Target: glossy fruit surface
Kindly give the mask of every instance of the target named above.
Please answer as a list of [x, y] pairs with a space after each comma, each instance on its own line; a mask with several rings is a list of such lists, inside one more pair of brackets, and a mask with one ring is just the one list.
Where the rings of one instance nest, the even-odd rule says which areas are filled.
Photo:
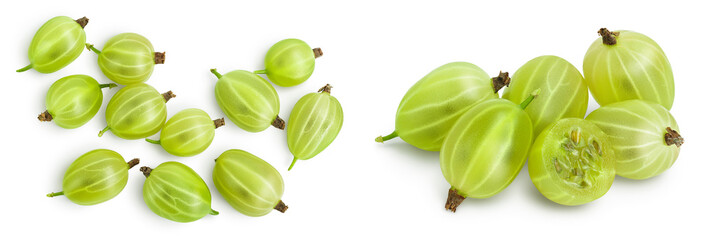
[[496, 89], [492, 86], [491, 79], [484, 71], [475, 65], [465, 62], [452, 62], [439, 67], [428, 74], [411, 87], [400, 102], [396, 115], [395, 124], [395, 130], [392, 134], [382, 137], [378, 137], [375, 141], [382, 142], [398, 136], [406, 142], [418, 148], [429, 151], [439, 151], [446, 135], [459, 117], [470, 108], [480, 102], [498, 97]]
[[51, 19], [42, 25], [35, 34], [29, 48], [28, 54], [30, 65], [16, 71], [21, 72], [33, 69], [41, 73], [51, 73], [59, 70], [71, 63], [80, 55], [83, 49], [86, 39], [84, 28], [89, 20], [85, 17], [75, 20], [65, 16], [59, 16]]
[[212, 68], [212, 72], [219, 79], [215, 86], [215, 96], [218, 104], [222, 110], [233, 123], [243, 129], [250, 132], [260, 132], [271, 126], [284, 129], [285, 122], [278, 115], [280, 108], [279, 96], [273, 86], [264, 79], [254, 73], [242, 70], [233, 71], [222, 75]]
[[603, 196], [610, 188], [614, 179], [615, 173], [614, 167], [615, 155], [612, 148], [613, 144], [602, 130], [589, 121], [577, 118], [567, 118], [555, 122], [547, 127], [537, 138], [530, 152], [528, 166], [529, 175], [537, 188], [545, 197], [557, 203], [565, 205], [578, 205], [590, 202]]
[[268, 163], [256, 156], [242, 150], [233, 149], [223, 152], [216, 160], [216, 164], [213, 171], [213, 180], [216, 187], [225, 200], [236, 210], [248, 216], [256, 217], [266, 215], [275, 209], [284, 213], [288, 207], [281, 200], [284, 190], [284, 183], [282, 178], [278, 171]]
[[289, 170], [292, 168], [297, 160], [306, 160], [315, 156], [324, 150], [336, 137], [342, 127], [343, 121], [343, 110], [338, 100], [330, 94], [331, 90], [331, 85], [326, 85], [316, 93], [310, 93], [302, 97], [295, 105], [289, 117], [289, 126], [287, 129], [287, 141], [289, 149], [294, 156]]
[[184, 164], [176, 162], [164, 162], [154, 169], [146, 167], [141, 167], [141, 171], [145, 174], [146, 178], [143, 188], [143, 197], [146, 204], [153, 212], [162, 217], [177, 222], [191, 222], [200, 219], [208, 214], [215, 215], [219, 213], [211, 209], [211, 195], [209, 189], [201, 177], [193, 170]]
[[46, 196], [51, 197], [64, 195], [73, 202], [80, 205], [93, 205], [107, 201], [115, 197], [123, 190], [127, 183], [128, 175], [128, 170], [139, 162], [137, 158], [127, 163], [122, 156], [114, 151], [106, 149], [97, 149], [86, 153], [79, 157], [70, 165], [65, 174], [62, 184], [62, 192], [51, 193]]
[[586, 113], [588, 102], [588, 89], [580, 72], [570, 63], [560, 57], [547, 55], [534, 58], [526, 63], [516, 71], [509, 87], [504, 91], [503, 98], [508, 99], [513, 102], [521, 102], [526, 99], [531, 91], [540, 88], [541, 92], [537, 99], [531, 103], [525, 110], [532, 120], [534, 129], [533, 136], [537, 136], [546, 126], [560, 119], [570, 117], [583, 118]]
[[320, 48], [311, 49], [304, 41], [297, 39], [286, 39], [278, 42], [271, 47], [268, 51], [265, 58], [265, 69], [254, 72], [260, 74], [266, 74], [269, 79], [275, 84], [284, 87], [294, 86], [300, 84], [308, 79], [311, 75], [315, 66], [315, 59], [319, 57], [323, 54]]
[[445, 178], [451, 187], [445, 208], [455, 212], [458, 205], [466, 198], [488, 198], [502, 191], [515, 179], [525, 162], [528, 150], [532, 143], [532, 122], [524, 110], [524, 106], [531, 101], [519, 106], [506, 99], [491, 99], [478, 104], [469, 110], [458, 119], [445, 139], [440, 154], [440, 167]]
[[630, 31], [611, 32], [604, 28], [599, 31], [601, 36], [589, 48], [584, 58], [583, 69], [586, 82], [594, 98], [602, 106], [625, 100], [640, 99], [660, 104], [669, 110], [672, 106], [674, 99], [674, 80], [670, 64], [665, 54], [658, 44], [650, 38], [642, 34]]
[[111, 99], [108, 104], [106, 110], [106, 118], [108, 126], [98, 134], [101, 136], [105, 132], [109, 130], [118, 137], [126, 139], [139, 139], [148, 137], [158, 132], [163, 126], [167, 117], [167, 110], [165, 104], [168, 100], [174, 96], [170, 91], [161, 95], [157, 90], [146, 84], [142, 83], [127, 86], [118, 91]]
[[629, 100], [604, 106], [590, 113], [586, 119], [594, 123], [610, 136], [610, 140], [616, 155], [616, 174], [630, 179], [647, 179], [658, 175], [671, 167], [679, 155], [680, 147], [684, 141], [680, 135], [678, 126], [673, 116], [662, 105], [639, 100]]
[[70, 129], [77, 128], [85, 124], [95, 116], [101, 106], [103, 99], [103, 94], [101, 89], [107, 87], [111, 88], [117, 86], [114, 84], [100, 84], [92, 77], [85, 75], [71, 75], [58, 80], [51, 85], [46, 96], [46, 104], [47, 110], [38, 116], [39, 121], [52, 121], [59, 126], [63, 128]]
[[126, 85], [141, 83], [147, 81], [152, 74], [155, 64], [163, 64], [165, 59], [164, 53], [155, 52], [152, 45], [148, 39], [141, 35], [134, 33], [121, 33], [111, 38], [104, 46], [103, 50], [99, 50], [95, 48], [91, 44], [87, 44], [87, 47], [98, 54], [98, 64], [102, 72], [110, 79], [119, 84]]
[[179, 112], [169, 119], [161, 131], [160, 140], [156, 141], [148, 139], [145, 140], [152, 143], [160, 144], [169, 154], [183, 157], [196, 155], [202, 152], [209, 147], [214, 137], [216, 128], [225, 124], [223, 119], [212, 120], [207, 113], [202, 110], [194, 108], [190, 108]]

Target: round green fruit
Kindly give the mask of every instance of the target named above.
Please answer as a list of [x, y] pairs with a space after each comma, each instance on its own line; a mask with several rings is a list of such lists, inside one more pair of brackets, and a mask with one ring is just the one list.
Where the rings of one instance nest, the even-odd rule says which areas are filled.
[[266, 215], [275, 209], [281, 212], [285, 212], [288, 208], [281, 200], [284, 190], [284, 183], [282, 178], [278, 171], [268, 163], [256, 156], [242, 150], [233, 149], [224, 152], [215, 160], [216, 164], [213, 171], [213, 180], [216, 187], [225, 200], [236, 210], [248, 216], [256, 217]]
[[395, 119], [395, 129], [390, 135], [377, 137], [376, 142], [383, 142], [397, 137], [418, 148], [429, 151], [439, 151], [447, 134], [456, 121], [469, 109], [484, 100], [498, 98], [497, 91], [511, 82], [507, 72], [491, 79], [483, 70], [473, 64], [465, 62], [452, 62], [439, 67], [428, 74], [411, 87], [400, 102]]
[[143, 83], [126, 86], [118, 91], [111, 99], [108, 104], [106, 110], [106, 120], [108, 126], [98, 133], [100, 138], [105, 131], [110, 131], [117, 136], [124, 139], [139, 139], [148, 137], [158, 132], [163, 126], [167, 117], [167, 110], [165, 103], [175, 96], [171, 91], [161, 94], [151, 86]]
[[287, 141], [290, 152], [295, 156], [288, 170], [291, 170], [297, 160], [307, 160], [317, 155], [333, 142], [342, 127], [343, 121], [343, 111], [339, 102], [335, 97], [331, 96], [331, 86], [328, 84], [314, 93], [310, 93], [299, 99], [292, 110], [289, 119], [289, 126], [287, 129]]
[[642, 34], [630, 31], [612, 32], [603, 27], [598, 33], [601, 35], [589, 48], [584, 58], [583, 69], [586, 82], [593, 96], [601, 106], [626, 100], [639, 99], [661, 104], [668, 110], [672, 107], [674, 99], [674, 80], [670, 64], [665, 54], [658, 44], [650, 38]]
[[487, 198], [495, 195], [505, 189], [515, 178], [525, 163], [526, 156], [533, 140], [532, 131], [532, 122], [524, 110], [537, 94], [539, 89], [519, 106], [506, 99], [490, 99], [476, 105], [464, 113], [452, 127], [442, 146], [440, 156], [440, 167], [445, 178], [451, 186], [445, 206], [446, 209], [455, 212], [457, 208], [465, 198]]
[[658, 175], [671, 167], [679, 156], [680, 146], [685, 142], [680, 135], [678, 126], [673, 116], [662, 105], [640, 100], [630, 100], [603, 106], [589, 114], [586, 119], [594, 123], [609, 136], [613, 148], [616, 154], [616, 174], [623, 177], [633, 179], [647, 179]]
[[208, 214], [213, 215], [219, 215], [217, 211], [211, 209], [211, 196], [210, 191], [203, 179], [193, 170], [186, 165], [176, 162], [164, 162], [154, 169], [147, 167], [141, 167], [141, 172], [143, 172], [146, 178], [143, 188], [143, 198], [148, 207], [156, 214], [166, 219], [178, 222], [192, 222], [200, 219]]
[[570, 117], [583, 118], [586, 113], [588, 102], [588, 90], [581, 73], [570, 63], [560, 57], [547, 55], [535, 58], [527, 62], [515, 72], [512, 79], [515, 79], [505, 91], [502, 97], [513, 102], [520, 102], [526, 99], [531, 91], [535, 89], [541, 89], [541, 95], [525, 109], [533, 123], [533, 136], [537, 136], [546, 126], [560, 119]]
[[35, 34], [30, 45], [28, 53], [30, 64], [23, 68], [17, 70], [17, 72], [22, 72], [33, 69], [41, 73], [51, 73], [60, 70], [75, 60], [81, 53], [86, 40], [84, 28], [88, 23], [89, 20], [85, 17], [75, 20], [65, 16], [59, 16], [51, 19], [42, 25]]
[[38, 116], [39, 121], [52, 121], [62, 128], [71, 129], [77, 128], [85, 124], [95, 116], [101, 106], [103, 99], [103, 94], [101, 89], [107, 87], [111, 88], [116, 87], [116, 84], [100, 84], [92, 77], [85, 75], [71, 75], [58, 80], [50, 86], [46, 96], [46, 106], [47, 110]]
[[115, 197], [123, 190], [127, 183], [128, 175], [128, 170], [139, 163], [139, 159], [134, 159], [128, 162], [119, 154], [111, 150], [105, 149], [97, 149], [86, 153], [79, 157], [70, 165], [65, 174], [62, 184], [62, 191], [47, 194], [48, 198], [63, 195], [73, 202], [80, 205], [95, 205], [109, 200]]
[[322, 49], [318, 48], [311, 49], [304, 41], [297, 39], [286, 39], [278, 42], [271, 47], [268, 51], [265, 58], [265, 69], [254, 72], [258, 74], [266, 74], [269, 79], [275, 84], [284, 87], [294, 86], [302, 83], [310, 77], [315, 67], [315, 59], [323, 55]]
[[260, 132], [271, 126], [284, 130], [285, 125], [284, 120], [279, 117], [280, 105], [279, 97], [273, 86], [264, 79], [257, 75], [248, 71], [240, 70], [233, 71], [223, 75], [218, 73], [216, 69], [211, 69], [211, 72], [219, 79], [215, 86], [215, 95], [218, 105], [231, 121], [244, 130], [251, 132]]
[[207, 113], [202, 110], [193, 108], [180, 111], [168, 120], [161, 132], [159, 140], [146, 139], [147, 142], [159, 144], [169, 153], [176, 156], [184, 157], [197, 155], [207, 149], [211, 143], [214, 137], [216, 128], [224, 125], [224, 118], [212, 120]]
[[155, 52], [152, 45], [148, 39], [136, 33], [121, 33], [111, 38], [104, 46], [103, 50], [99, 50], [87, 43], [86, 47], [98, 54], [98, 65], [106, 77], [119, 84], [126, 85], [141, 83], [147, 81], [152, 74], [155, 64], [163, 64], [165, 60], [165, 52]]
[[564, 205], [578, 205], [590, 202], [603, 196], [610, 188], [613, 182], [615, 174], [614, 164], [616, 159], [613, 148], [613, 144], [605, 133], [591, 122], [577, 118], [566, 118], [555, 122], [547, 127], [537, 138], [530, 152], [528, 164], [529, 175], [537, 189], [547, 198], [554, 202]]

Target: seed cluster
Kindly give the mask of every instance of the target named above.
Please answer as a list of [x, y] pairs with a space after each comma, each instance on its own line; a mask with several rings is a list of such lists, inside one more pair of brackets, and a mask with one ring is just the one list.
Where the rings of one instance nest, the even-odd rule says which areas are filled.
[[598, 162], [599, 159], [602, 155], [602, 150], [599, 142], [592, 138], [586, 139], [583, 137], [584, 133], [579, 129], [574, 129], [565, 135], [560, 145], [564, 152], [562, 155], [552, 158], [555, 170], [558, 175], [568, 183], [580, 188], [586, 188], [592, 185], [595, 178], [600, 172], [601, 167]]

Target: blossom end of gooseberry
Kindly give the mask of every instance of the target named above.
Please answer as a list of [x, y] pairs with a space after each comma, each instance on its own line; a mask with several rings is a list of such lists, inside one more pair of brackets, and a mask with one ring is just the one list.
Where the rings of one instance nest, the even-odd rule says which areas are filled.
[[288, 208], [288, 207], [283, 201], [279, 200], [279, 201], [275, 207], [273, 208], [276, 210], [282, 213], [286, 213], [285, 212]]

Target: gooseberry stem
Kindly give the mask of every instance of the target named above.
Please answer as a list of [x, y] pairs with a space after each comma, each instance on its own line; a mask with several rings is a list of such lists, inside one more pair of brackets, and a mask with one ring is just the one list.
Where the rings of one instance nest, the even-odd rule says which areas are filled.
[[98, 136], [101, 137], [102, 137], [102, 135], [106, 132], [110, 130], [110, 129], [108, 126], [106, 127], [99, 132]]
[[511, 80], [508, 72], [504, 72], [500, 71], [498, 76], [496, 77], [491, 78], [491, 81], [494, 89], [494, 93], [496, 93], [505, 86], [509, 86]]
[[64, 195], [63, 191], [59, 191], [61, 192], [53, 192], [46, 195], [48, 197], [52, 197]]
[[30, 69], [32, 69], [33, 65], [34, 64], [30, 64], [20, 69], [16, 70], [16, 72], [24, 72]]
[[383, 143], [385, 141], [387, 141], [396, 137], [398, 137], [398, 132], [397, 134], [396, 130], [390, 134], [383, 137], [384, 136], [380, 136], [375, 139], [376, 142]]
[[209, 213], [211, 215], [219, 215], [219, 212], [215, 210], [211, 209]]
[[144, 166], [139, 169], [142, 172], [146, 178], [149, 177], [151, 172], [152, 172], [152, 168], [145, 166]]
[[669, 127], [666, 128], [667, 133], [664, 136], [665, 142], [667, 146], [675, 145], [679, 148], [684, 142], [684, 140], [678, 132]]
[[157, 144], [161, 144], [160, 140], [154, 140], [146, 138], [145, 141], [150, 143]]
[[165, 60], [165, 52], [154, 52], [154, 64], [164, 64]]
[[321, 48], [313, 48], [314, 58], [318, 58], [322, 56], [323, 54], [323, 52]]
[[326, 84], [326, 85], [318, 90], [319, 93], [324, 92], [330, 94], [332, 89], [332, 85], [328, 84]]
[[222, 78], [222, 75], [218, 72], [217, 71], [214, 67], [213, 69], [210, 69], [210, 73], [211, 71], [218, 79]]
[[92, 51], [96, 53], [96, 54], [100, 54], [102, 52], [93, 46], [95, 45], [88, 43], [86, 43], [86, 47], [87, 49]]
[[538, 96], [541, 90], [541, 89], [537, 88], [539, 89], [537, 89], [530, 93], [530, 96], [521, 103], [520, 106], [524, 111], [530, 103]]
[[293, 167], [298, 159], [294, 156], [294, 157], [291, 164], [290, 165], [288, 169], [289, 172]]
[[100, 84], [99, 86], [100, 88], [104, 88], [108, 87], [110, 89], [118, 86], [118, 85], [114, 83], [111, 83], [107, 84]]
[[162, 96], [163, 96], [166, 103], [171, 99], [176, 97], [176, 95], [171, 91], [169, 91], [162, 94]]
[[288, 208], [288, 207], [283, 201], [279, 200], [279, 201], [275, 207], [273, 208], [276, 210], [282, 213], [284, 213]]
[[621, 33], [617, 32], [612, 32], [610, 31], [606, 28], [601, 28], [598, 32], [598, 34], [602, 37], [602, 41], [604, 45], [608, 45], [611, 46], [616, 44], [617, 43], [617, 39], [616, 39], [619, 35]]
[[445, 210], [446, 209], [455, 213], [458, 206], [462, 203], [465, 198], [465, 197], [458, 194], [457, 190], [455, 190], [452, 186], [449, 190], [448, 195], [445, 206]]
[[53, 117], [48, 111], [49, 110], [47, 110], [40, 114], [39, 113], [38, 119], [39, 121], [46, 122], [52, 121]]
[[133, 159], [128, 162], [127, 161], [128, 167], [130, 169], [135, 166], [139, 164], [140, 162], [139, 158], [135, 158]]
[[88, 24], [89, 20], [88, 18], [84, 16], [85, 17], [80, 18], [75, 20], [75, 22], [81, 26], [81, 28], [86, 28], [84, 27]]
[[273, 120], [271, 125], [279, 129], [284, 130], [285, 128], [285, 124], [286, 124], [284, 120], [277, 115], [275, 119]]
[[266, 74], [266, 70], [257, 70], [252, 73], [259, 74]]
[[215, 129], [225, 125], [225, 121], [224, 118], [221, 118], [213, 120], [214, 126], [215, 124]]

